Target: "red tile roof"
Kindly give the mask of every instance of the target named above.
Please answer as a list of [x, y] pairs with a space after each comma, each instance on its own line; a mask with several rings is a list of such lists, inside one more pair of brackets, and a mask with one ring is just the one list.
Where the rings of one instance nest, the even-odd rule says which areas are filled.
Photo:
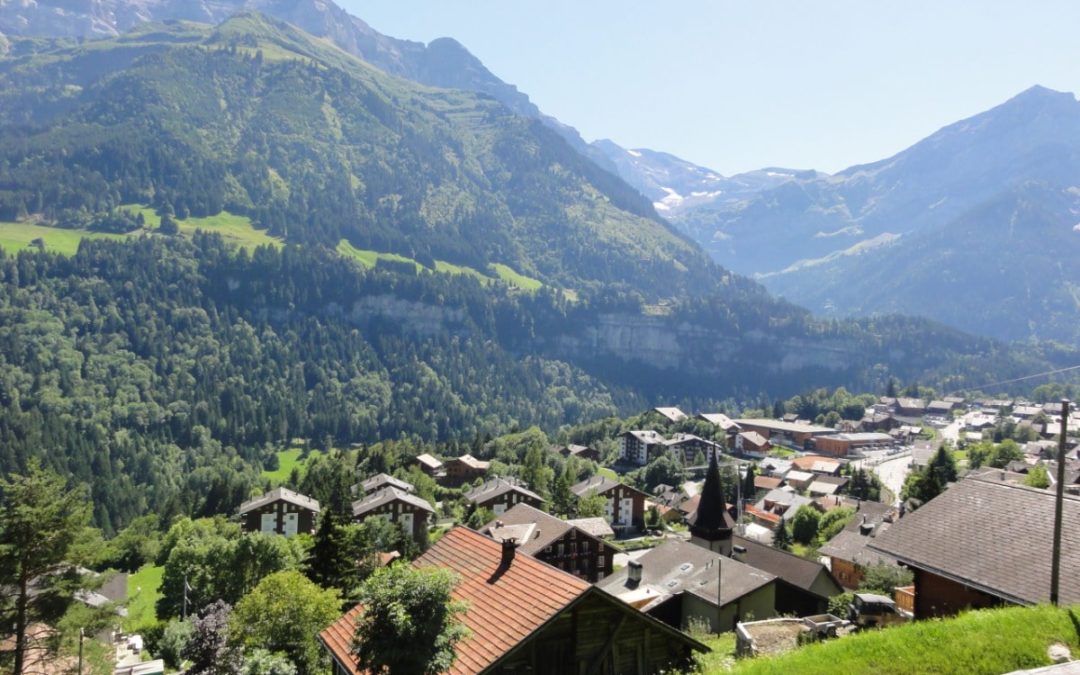
[[[417, 567], [436, 566], [452, 570], [458, 575], [459, 581], [453, 592], [454, 599], [466, 601], [468, 608], [461, 617], [471, 634], [457, 645], [457, 657], [449, 673], [459, 675], [479, 672], [492, 664], [554, 617], [591, 587], [587, 582], [519, 552], [509, 567], [500, 571], [502, 545], [467, 528], [457, 527], [449, 532], [412, 564]], [[358, 673], [350, 651], [355, 624], [362, 609], [358, 605], [321, 633], [320, 638], [340, 664], [349, 666], [349, 673]]]

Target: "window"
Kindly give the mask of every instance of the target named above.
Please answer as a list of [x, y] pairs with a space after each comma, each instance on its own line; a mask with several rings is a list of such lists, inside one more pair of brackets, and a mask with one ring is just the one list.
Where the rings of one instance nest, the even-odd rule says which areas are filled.
[[597, 561], [598, 566], [602, 568], [605, 564], [605, 556], [602, 554], [598, 556]]

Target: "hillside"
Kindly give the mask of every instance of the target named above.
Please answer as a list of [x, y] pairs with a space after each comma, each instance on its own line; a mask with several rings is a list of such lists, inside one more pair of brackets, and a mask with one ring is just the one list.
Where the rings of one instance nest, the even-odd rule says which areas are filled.
[[[771, 290], [822, 314], [844, 316], [897, 311], [920, 314], [967, 330], [1004, 339], [1029, 338], [1061, 340], [1075, 345], [1080, 308], [1072, 290], [1080, 280], [1075, 265], [1058, 270], [1057, 256], [1080, 252], [1074, 193], [1080, 168], [1080, 105], [1072, 95], [1035, 86], [995, 108], [949, 126], [892, 157], [875, 163], [852, 167], [835, 175], [802, 174], [734, 202], [690, 205], [664, 215], [708, 249], [715, 259], [732, 270], [757, 277]], [[993, 279], [984, 278], [988, 269], [994, 269]]]
[[697, 248], [672, 230], [635, 191], [572, 150], [560, 137], [538, 122], [515, 115], [491, 99], [466, 92], [428, 89], [386, 74], [290, 26], [249, 13], [212, 28], [198, 24], [149, 25], [115, 39], [78, 45], [16, 42], [16, 55], [0, 61], [0, 160], [5, 167], [0, 195], [0, 221], [36, 217], [55, 223], [84, 225], [124, 203], [145, 203], [203, 217], [227, 209], [288, 240], [335, 245], [344, 238], [359, 248], [397, 253], [423, 261], [435, 259], [482, 269], [497, 262], [556, 286], [582, 291], [613, 285], [654, 298], [708, 291], [725, 276]]
[[1067, 644], [1075, 655], [1080, 647], [1077, 611], [1041, 606], [1032, 608], [1020, 607], [969, 612], [952, 619], [925, 621], [887, 629], [868, 632], [804, 647], [782, 656], [738, 661], [733, 669], [713, 668], [708, 673], [734, 672], [741, 674], [790, 673], [832, 675], [836, 673], [873, 673], [877, 675], [923, 675], [964, 672], [974, 675], [991, 675], [1051, 665], [1045, 650], [1054, 643]]

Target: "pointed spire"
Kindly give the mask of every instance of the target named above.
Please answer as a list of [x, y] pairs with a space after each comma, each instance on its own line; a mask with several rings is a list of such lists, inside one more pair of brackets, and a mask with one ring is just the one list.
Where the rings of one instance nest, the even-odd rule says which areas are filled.
[[696, 512], [690, 518], [690, 529], [693, 536], [712, 541], [731, 537], [731, 532], [735, 524], [734, 520], [728, 512], [721, 482], [716, 452], [711, 452], [709, 465]]

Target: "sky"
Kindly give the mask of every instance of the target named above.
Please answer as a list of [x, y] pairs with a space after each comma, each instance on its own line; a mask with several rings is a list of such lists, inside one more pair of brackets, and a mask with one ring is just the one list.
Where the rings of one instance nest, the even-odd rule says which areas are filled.
[[425, 42], [445, 35], [459, 40], [498, 77], [519, 87], [545, 112], [577, 128], [588, 141], [608, 137], [624, 147], [662, 150], [728, 175], [769, 165], [835, 172], [847, 166], [886, 158], [946, 125], [999, 104], [1034, 84], [1071, 92], [1080, 91], [1080, 2], [964, 0], [955, 2], [913, 0], [808, 2], [757, 0], [678, 0], [663, 3], [627, 0], [338, 0], [346, 9], [386, 35]]

